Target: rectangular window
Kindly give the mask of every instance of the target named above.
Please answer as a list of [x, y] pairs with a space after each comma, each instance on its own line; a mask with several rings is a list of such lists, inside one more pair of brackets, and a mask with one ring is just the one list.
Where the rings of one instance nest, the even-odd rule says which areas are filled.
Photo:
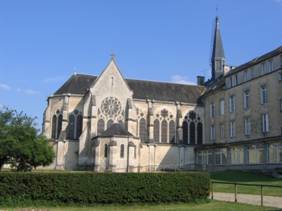
[[271, 144], [269, 147], [269, 162], [272, 163], [281, 163], [282, 161], [282, 144], [276, 143], [275, 144]]
[[282, 72], [279, 72], [279, 81], [282, 81]]
[[220, 127], [220, 136], [223, 140], [224, 136], [224, 124], [221, 124]]
[[243, 148], [241, 147], [233, 147], [231, 150], [231, 163], [234, 164], [243, 164], [244, 160], [244, 155]]
[[244, 91], [243, 98], [243, 104], [244, 110], [248, 110], [249, 108], [249, 98], [250, 98], [249, 94], [249, 90], [245, 90], [247, 91]]
[[210, 105], [210, 116], [211, 118], [215, 117], [215, 105], [216, 104], [212, 103]]
[[264, 163], [264, 149], [263, 145], [251, 145], [249, 148], [249, 163], [254, 164], [259, 164]]
[[246, 136], [252, 135], [251, 134], [251, 122], [249, 117], [246, 117], [244, 120], [244, 132]]
[[235, 75], [233, 75], [232, 78], [232, 87], [236, 86], [238, 83], [238, 78], [237, 74]]
[[106, 143], [104, 146], [104, 157], [107, 158], [108, 156], [108, 145]]
[[245, 70], [243, 74], [244, 81], [247, 81], [248, 79], [248, 70]]
[[262, 87], [261, 85], [260, 92], [260, 101], [262, 105], [266, 104], [268, 101], [268, 97], [267, 88], [264, 84]]
[[262, 133], [264, 133], [264, 134], [269, 132], [269, 117], [268, 113], [264, 113], [263, 115], [262, 113]]
[[253, 67], [249, 69], [248, 68], [247, 75], [247, 80], [250, 80], [252, 77]]
[[229, 97], [229, 111], [230, 113], [234, 113], [235, 111], [235, 96], [233, 95]]
[[214, 164], [213, 159], [213, 153], [209, 151], [208, 150], [207, 157], [207, 164], [209, 165], [213, 165]]
[[230, 121], [229, 132], [230, 138], [234, 138], [235, 136], [235, 121]]
[[220, 115], [224, 115], [224, 99], [221, 99], [220, 102]]
[[271, 72], [273, 69], [273, 64], [272, 60], [269, 60], [267, 63], [267, 72]]
[[264, 74], [266, 69], [266, 67], [265, 63], [262, 63], [261, 66], [261, 74]]
[[215, 140], [215, 127], [213, 124], [210, 128], [210, 140], [213, 141]]
[[217, 165], [221, 165], [222, 164], [221, 157], [221, 152], [219, 151], [217, 152], [215, 152], [215, 164]]

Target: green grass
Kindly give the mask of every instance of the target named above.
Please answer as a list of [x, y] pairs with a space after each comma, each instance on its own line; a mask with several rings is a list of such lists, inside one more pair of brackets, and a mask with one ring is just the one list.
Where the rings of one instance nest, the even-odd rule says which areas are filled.
[[199, 211], [235, 211], [239, 210], [250, 211], [278, 211], [278, 209], [272, 208], [264, 208], [256, 206], [241, 204], [230, 203], [215, 201], [210, 201], [212, 202], [195, 204], [196, 203], [188, 204], [173, 204], [151, 205], [99, 205], [91, 207], [54, 207], [20, 208], [0, 208], [0, 210], [15, 211], [30, 211], [33, 209], [36, 211], [38, 210], [43, 211], [93, 211], [91, 210], [98, 211], [129, 211], [133, 210], [138, 211], [148, 211], [152, 210], [159, 211], [167, 210], [174, 211], [182, 210]]
[[[282, 186], [282, 179], [276, 179], [270, 176], [263, 175], [262, 173], [256, 172], [258, 173], [253, 172], [233, 171], [225, 171], [223, 172], [211, 172], [210, 175], [212, 180], [227, 182], [235, 182], [251, 184], [259, 184], [278, 185]], [[239, 185], [237, 191], [238, 189], [238, 193], [255, 194], [260, 194], [260, 187], [242, 186]], [[214, 191], [217, 192], [234, 192], [234, 185], [216, 184], [214, 184]], [[272, 188], [265, 187], [263, 190], [264, 195], [277, 196], [282, 196], [282, 188]]]

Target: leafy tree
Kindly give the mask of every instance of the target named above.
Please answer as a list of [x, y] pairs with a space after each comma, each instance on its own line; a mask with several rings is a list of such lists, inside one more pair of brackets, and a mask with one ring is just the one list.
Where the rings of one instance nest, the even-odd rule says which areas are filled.
[[5, 163], [9, 163], [19, 171], [27, 171], [42, 165], [45, 166], [51, 163], [54, 157], [54, 153], [52, 147], [48, 145], [48, 140], [43, 136], [38, 134], [38, 132], [35, 127], [36, 126], [34, 118], [29, 117], [21, 112], [19, 113], [14, 110], [10, 110], [7, 108], [3, 108], [5, 109], [0, 110], [0, 166], [1, 169]]

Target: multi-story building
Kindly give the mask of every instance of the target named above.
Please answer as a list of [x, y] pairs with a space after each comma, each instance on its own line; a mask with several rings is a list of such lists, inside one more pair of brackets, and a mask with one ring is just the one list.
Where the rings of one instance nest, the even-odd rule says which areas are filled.
[[115, 172], [134, 171], [149, 171], [167, 169], [224, 169], [229, 168], [266, 169], [282, 167], [282, 47], [278, 48], [247, 63], [236, 67], [227, 66], [221, 37], [218, 18], [216, 18], [211, 62], [212, 66], [212, 78], [207, 81], [202, 77], [198, 75], [198, 85], [187, 85], [159, 82], [125, 79], [118, 68], [113, 57], [110, 62], [100, 76], [75, 74], [48, 99], [48, 105], [44, 114], [43, 133], [51, 139], [56, 153], [56, 159], [50, 167], [54, 168], [69, 169], [89, 168], [98, 171], [111, 171]]

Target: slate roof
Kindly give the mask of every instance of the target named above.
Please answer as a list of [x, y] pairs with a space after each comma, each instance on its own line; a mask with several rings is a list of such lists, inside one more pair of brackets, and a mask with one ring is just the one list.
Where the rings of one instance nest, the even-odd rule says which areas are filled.
[[220, 30], [219, 23], [219, 19], [220, 18], [216, 17], [216, 21], [215, 25], [216, 24], [215, 28], [213, 44], [212, 61], [216, 58], [225, 58], [223, 44], [222, 45], [222, 40]]
[[238, 72], [245, 69], [257, 64], [261, 62], [277, 55], [281, 53], [282, 53], [282, 46], [279, 47], [261, 56], [255, 58], [250, 61], [235, 68], [229, 71], [226, 75], [227, 76], [229, 76]]
[[111, 125], [107, 130], [103, 132], [100, 136], [104, 137], [121, 136], [134, 136], [126, 130], [122, 125], [118, 123], [115, 123]]
[[[159, 82], [139, 80], [125, 79], [129, 87], [133, 92], [133, 99], [151, 99], [163, 101], [176, 101], [190, 103], [197, 103], [197, 101], [200, 96], [205, 89], [206, 88], [202, 86], [190, 85], [177, 84], [173, 83]], [[77, 74], [72, 76], [53, 94], [57, 95], [70, 93], [71, 94], [80, 94], [84, 95], [97, 78], [97, 76], [85, 75], [81, 74]]]

